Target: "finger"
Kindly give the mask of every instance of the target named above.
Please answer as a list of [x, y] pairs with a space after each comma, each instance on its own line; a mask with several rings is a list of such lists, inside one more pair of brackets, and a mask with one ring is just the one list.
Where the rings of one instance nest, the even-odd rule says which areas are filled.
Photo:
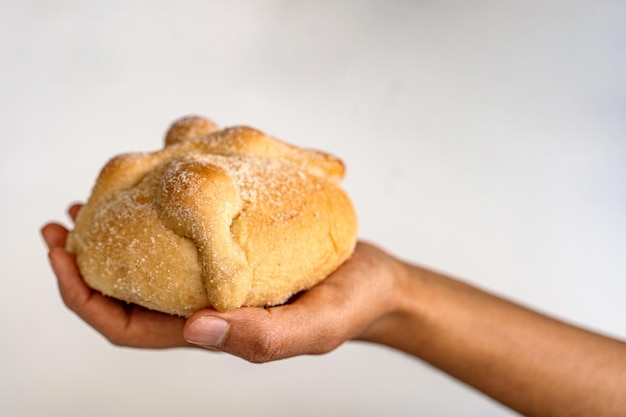
[[67, 306], [114, 344], [121, 346], [160, 348], [189, 346], [182, 335], [185, 322], [183, 318], [163, 314], [136, 307], [129, 308], [126, 304], [105, 296], [89, 288], [82, 279], [75, 262], [73, 255], [61, 248], [56, 247], [51, 250], [49, 255], [51, 264], [57, 278], [59, 287], [63, 300]]
[[68, 212], [72, 220], [75, 221], [78, 214], [80, 210], [83, 206], [83, 204], [78, 203], [74, 203], [69, 207]]
[[[255, 364], [306, 354], [319, 354], [329, 352], [349, 338], [347, 334], [343, 334], [335, 329], [327, 330], [329, 315], [317, 318], [303, 311], [294, 311], [291, 305], [266, 309], [260, 308], [241, 308], [221, 315], [213, 311], [198, 314], [188, 321], [184, 331], [185, 338], [190, 342], [212, 350], [220, 350], [240, 357]], [[322, 321], [326, 321], [325, 325], [320, 325]]]
[[41, 230], [42, 236], [44, 240], [49, 250], [56, 247], [64, 247], [68, 232], [63, 226], [55, 223], [49, 223], [44, 226]]

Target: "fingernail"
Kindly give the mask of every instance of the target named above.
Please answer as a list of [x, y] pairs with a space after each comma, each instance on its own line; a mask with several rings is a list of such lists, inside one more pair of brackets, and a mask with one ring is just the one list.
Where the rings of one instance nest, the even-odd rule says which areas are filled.
[[185, 339], [190, 343], [204, 346], [213, 347], [217, 346], [222, 340], [228, 327], [228, 322], [216, 317], [210, 316], [201, 316], [188, 326], [185, 332]]

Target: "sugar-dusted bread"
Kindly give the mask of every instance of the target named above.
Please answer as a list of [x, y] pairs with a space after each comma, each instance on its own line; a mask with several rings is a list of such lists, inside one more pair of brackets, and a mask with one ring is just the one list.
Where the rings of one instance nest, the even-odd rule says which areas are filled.
[[151, 153], [128, 153], [114, 158], [103, 168], [87, 203], [80, 211], [67, 243], [68, 249], [75, 254], [80, 271], [88, 285], [106, 295], [171, 314], [188, 316], [199, 309], [211, 306], [222, 311], [244, 306], [268, 306], [284, 303], [294, 294], [320, 282], [350, 256], [356, 242], [357, 224], [355, 212], [348, 197], [338, 184], [344, 175], [344, 165], [340, 160], [322, 152], [302, 149], [270, 137], [250, 127], [236, 127], [220, 130], [210, 121], [197, 117], [188, 117], [175, 122], [167, 133], [164, 149]]

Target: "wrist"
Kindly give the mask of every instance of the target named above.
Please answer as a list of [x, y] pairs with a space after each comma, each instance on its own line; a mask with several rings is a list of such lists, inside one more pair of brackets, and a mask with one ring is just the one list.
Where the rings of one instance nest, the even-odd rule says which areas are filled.
[[404, 262], [383, 251], [382, 262], [378, 269], [380, 283], [388, 283], [379, 293], [382, 307], [379, 315], [356, 339], [384, 345], [408, 352], [412, 351], [411, 346], [417, 343], [421, 334], [420, 330], [424, 315], [423, 299], [425, 295], [429, 272]]

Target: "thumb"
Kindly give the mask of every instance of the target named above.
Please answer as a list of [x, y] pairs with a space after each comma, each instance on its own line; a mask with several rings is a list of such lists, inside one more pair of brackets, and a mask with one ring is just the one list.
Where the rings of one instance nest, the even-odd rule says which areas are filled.
[[211, 350], [218, 350], [232, 354], [254, 363], [262, 363], [303, 354], [320, 354], [329, 352], [345, 341], [350, 335], [344, 329], [334, 326], [328, 320], [327, 314], [320, 314], [319, 309], [316, 315], [312, 315], [299, 305], [291, 304], [267, 309], [250, 307], [239, 308], [225, 313], [220, 313], [214, 310], [202, 310], [189, 318], [184, 328], [184, 337], [189, 342]]

